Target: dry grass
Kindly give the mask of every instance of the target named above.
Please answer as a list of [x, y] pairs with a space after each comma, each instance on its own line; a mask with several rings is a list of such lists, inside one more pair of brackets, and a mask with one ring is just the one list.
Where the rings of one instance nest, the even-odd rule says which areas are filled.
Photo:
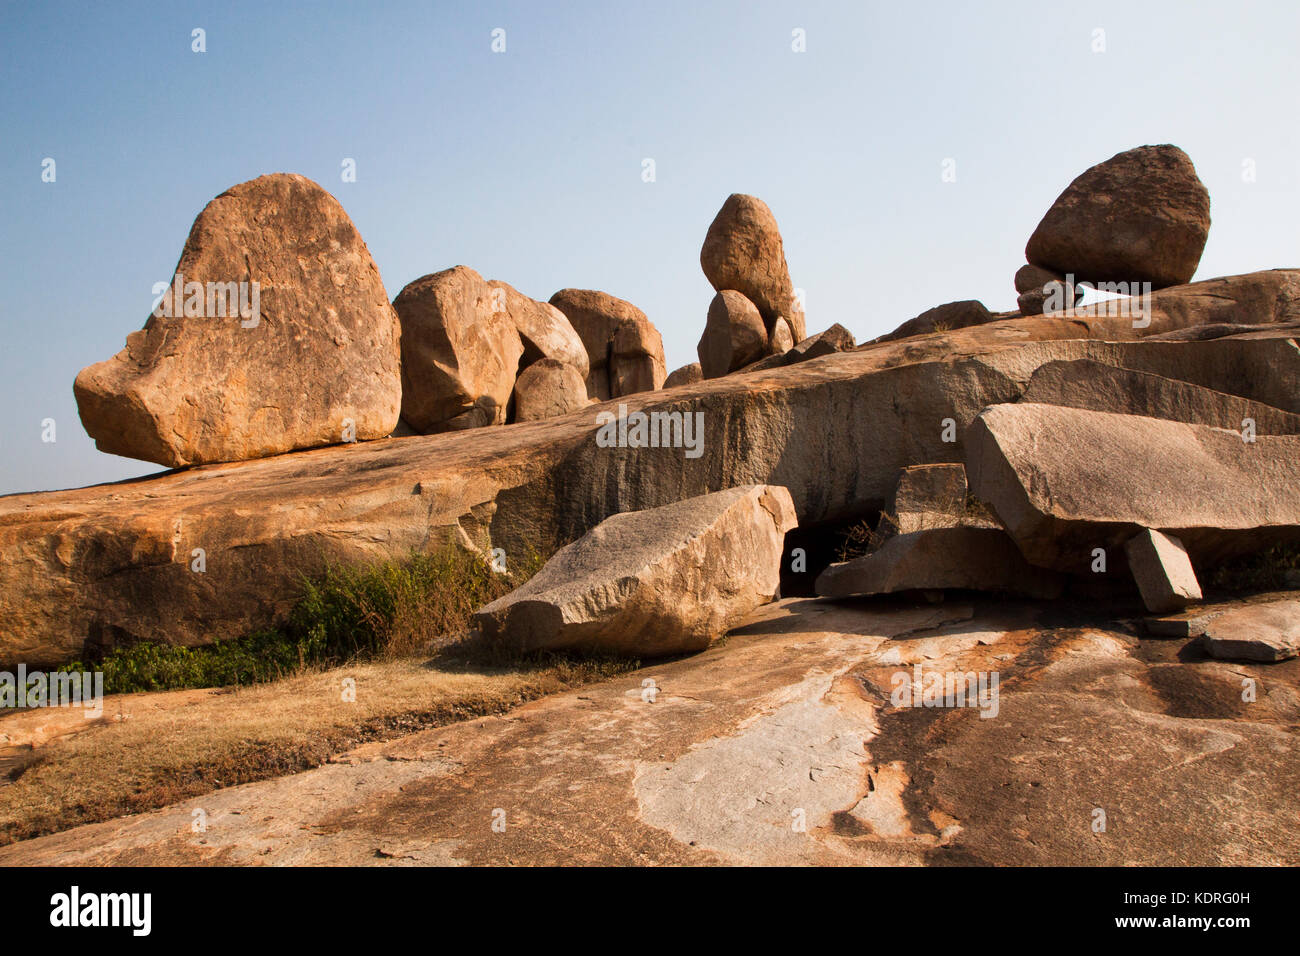
[[[59, 737], [33, 749], [19, 747], [7, 785], [0, 786], [0, 844], [155, 808], [218, 789], [309, 769], [363, 742], [391, 738], [424, 728], [504, 711], [523, 702], [634, 669], [636, 661], [560, 659], [496, 662], [467, 643], [449, 647], [432, 660], [390, 659], [301, 673], [278, 681], [218, 690], [190, 690], [107, 696], [102, 719], [78, 732]], [[0, 733], [36, 724], [38, 714], [20, 712], [0, 721]], [[344, 678], [355, 679], [355, 703], [343, 702]]]

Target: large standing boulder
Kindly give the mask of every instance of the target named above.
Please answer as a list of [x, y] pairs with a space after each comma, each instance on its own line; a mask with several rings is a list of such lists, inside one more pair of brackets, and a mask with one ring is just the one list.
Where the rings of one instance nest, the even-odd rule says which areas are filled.
[[600, 291], [566, 288], [556, 292], [548, 302], [565, 316], [580, 338], [588, 355], [589, 367], [587, 390], [590, 396], [602, 401], [615, 397], [611, 390], [610, 367], [615, 334], [621, 323], [627, 320], [638, 320], [648, 323], [645, 313], [631, 303]]
[[514, 422], [534, 421], [565, 414], [586, 407], [588, 402], [583, 375], [573, 366], [545, 357], [530, 365], [521, 372], [516, 382], [514, 392]]
[[742, 294], [733, 290], [724, 290], [716, 294], [709, 307], [705, 329], [697, 346], [701, 369], [705, 378], [717, 378], [739, 369], [763, 357], [767, 350], [768, 332], [762, 316], [757, 307]]
[[652, 657], [701, 650], [725, 634], [742, 616], [777, 597], [785, 533], [798, 523], [789, 493], [784, 487], [751, 484], [647, 510], [617, 514], [606, 519], [580, 539], [557, 552], [537, 574], [519, 589], [481, 609], [472, 620], [487, 638], [520, 651], [576, 649]]
[[790, 325], [794, 340], [799, 341], [807, 335], [802, 307], [795, 297], [787, 266], [782, 240], [774, 215], [762, 200], [746, 194], [731, 194], [708, 229], [699, 257], [704, 273], [716, 292], [736, 290], [756, 305], [763, 317], [769, 333], [778, 316], [785, 317]]
[[488, 284], [492, 291], [492, 303], [495, 311], [505, 310], [519, 333], [524, 350], [520, 365], [526, 368], [545, 357], [576, 368], [585, 380], [590, 370], [589, 357], [582, 341], [564, 314], [551, 304], [535, 300], [520, 293], [508, 284], [498, 280], [489, 280]]
[[297, 449], [387, 436], [397, 423], [401, 394], [398, 323], [368, 248], [340, 204], [316, 183], [296, 174], [272, 174], [235, 186], [211, 201], [196, 218], [169, 286], [142, 330], [128, 335], [125, 348], [112, 358], [83, 369], [73, 384], [81, 420], [101, 451], [174, 467], [263, 457]]
[[1189, 282], [1197, 267], [1207, 239], [1210, 222], [1210, 198], [1189, 157], [1174, 145], [1145, 146], [1123, 152], [1089, 169], [1076, 178], [1054, 202], [1028, 241], [1025, 255], [1029, 263], [1060, 274], [1074, 274], [1076, 281], [1105, 282], [1151, 282], [1155, 289]]
[[402, 325], [402, 418], [420, 433], [430, 433], [503, 423], [524, 347], [508, 311], [494, 309], [491, 286], [474, 270], [463, 265], [415, 279], [402, 290], [393, 303]]
[[1088, 573], [1096, 560], [1095, 549], [1111, 552], [1145, 527], [1177, 535], [1199, 566], [1208, 567], [1223, 558], [1260, 549], [1274, 542], [1300, 539], [1300, 459], [1300, 436], [1260, 436], [1248, 443], [1241, 434], [1213, 427], [1040, 404], [997, 404], [983, 410], [966, 431], [967, 475], [972, 492], [992, 507], [1027, 558], [1036, 565]]
[[662, 339], [655, 326], [643, 317], [626, 319], [616, 328], [610, 351], [609, 377], [611, 397], [621, 397], [662, 388], [667, 374]]

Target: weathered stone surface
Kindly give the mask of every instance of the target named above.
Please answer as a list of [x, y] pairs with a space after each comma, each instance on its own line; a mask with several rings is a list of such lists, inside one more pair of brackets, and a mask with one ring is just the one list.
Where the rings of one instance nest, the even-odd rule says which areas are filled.
[[1250, 605], [1231, 609], [1212, 619], [1205, 628], [1202, 643], [1207, 653], [1215, 658], [1273, 663], [1300, 656], [1300, 600], [1283, 600], [1271, 603]]
[[519, 334], [524, 348], [521, 365], [528, 366], [545, 357], [576, 368], [584, 379], [590, 371], [590, 361], [584, 344], [564, 314], [553, 305], [533, 299], [520, 293], [507, 283], [497, 280], [489, 280], [488, 285], [493, 291], [492, 305], [495, 311], [505, 309]]
[[1074, 274], [1076, 281], [1152, 282], [1156, 289], [1188, 282], [1196, 270], [1207, 239], [1210, 222], [1210, 198], [1187, 155], [1174, 145], [1143, 146], [1119, 154], [1085, 171], [1057, 198], [1035, 230], [1026, 247], [1027, 262], [1063, 275]]
[[[987, 405], [1016, 401], [1038, 366], [1053, 360], [1091, 359], [1177, 378], [1300, 413], [1300, 353], [1287, 337], [1230, 337], [1211, 342], [1132, 341], [1141, 334], [1126, 319], [1034, 317], [872, 346], [789, 367], [714, 379], [669, 393], [650, 392], [625, 399], [629, 412], [702, 414], [700, 457], [687, 457], [683, 449], [598, 447], [596, 417], [587, 409], [537, 423], [355, 444], [90, 488], [0, 497], [0, 664], [58, 662], [81, 658], [87, 649], [133, 639], [196, 644], [238, 636], [271, 624], [292, 606], [303, 575], [317, 575], [326, 564], [399, 558], [451, 539], [473, 547], [548, 554], [612, 513], [656, 506], [746, 483], [778, 484], [789, 488], [803, 524], [846, 521], [887, 506], [903, 466], [963, 460], [968, 424]], [[205, 575], [189, 571], [191, 551], [202, 546], [208, 556]], [[956, 443], [943, 442], [941, 421], [954, 419]]]
[[624, 320], [648, 321], [644, 313], [631, 303], [600, 291], [566, 288], [555, 293], [548, 302], [565, 316], [580, 338], [588, 354], [590, 372], [593, 377], [588, 379], [588, 390], [591, 395], [602, 400], [610, 397], [608, 381], [601, 389], [601, 372], [607, 372], [616, 331]]
[[1026, 264], [1016, 272], [1013, 280], [1015, 289], [1018, 294], [1030, 292], [1041, 292], [1047, 283], [1064, 280], [1063, 276], [1053, 271], [1030, 264]]
[[905, 322], [892, 332], [875, 340], [884, 342], [937, 331], [945, 331], [985, 324], [999, 317], [991, 312], [979, 300], [963, 300], [948, 303], [934, 307]]
[[696, 362], [681, 367], [670, 373], [664, 381], [663, 388], [671, 388], [681, 385], [690, 385], [700, 383], [704, 378], [700, 363]]
[[1253, 421], [1256, 434], [1300, 434], [1300, 416], [1259, 402], [1146, 372], [1123, 368], [1093, 360], [1046, 362], [1035, 371], [1021, 400], [1025, 402], [1057, 405], [1115, 413], [1138, 415], [1216, 427], [1241, 432], [1246, 421]]
[[[1296, 667], [1178, 659], [1178, 642], [1139, 641], [1104, 613], [1058, 626], [1041, 621], [1041, 609], [998, 598], [942, 607], [787, 599], [760, 609], [721, 646], [489, 716], [363, 745], [317, 769], [195, 796], [166, 808], [1, 847], [1, 865], [468, 865], [828, 864], [887, 865], [1294, 865], [1300, 857], [1300, 829], [1277, 824], [1300, 814], [1300, 793], [1294, 785], [1294, 731], [1300, 688]], [[889, 706], [891, 695], [919, 664], [923, 674], [999, 673], [996, 719], [979, 719], [983, 711]], [[1105, 793], [1108, 819], [1126, 821], [1098, 839], [1080, 800], [1079, 780]], [[527, 824], [496, 832], [484, 824], [500, 806]], [[1243, 672], [1269, 686], [1252, 704], [1241, 701]], [[198, 807], [216, 822], [200, 839], [187, 838]], [[806, 833], [791, 828], [791, 807], [805, 810]], [[110, 722], [91, 731], [112, 737], [123, 725]]]
[[211, 201], [195, 220], [179, 260], [173, 282], [142, 329], [128, 335], [125, 348], [109, 360], [84, 368], [73, 383], [81, 421], [101, 451], [172, 466], [250, 459], [344, 441], [350, 426], [358, 440], [383, 438], [396, 426], [401, 396], [398, 323], [368, 248], [338, 201], [313, 182], [299, 175], [273, 174], [237, 185]]
[[622, 397], [661, 388], [666, 378], [666, 366], [661, 335], [646, 318], [630, 318], [622, 321], [616, 329], [611, 346], [609, 374], [611, 397]]
[[562, 415], [586, 407], [588, 402], [583, 376], [572, 366], [547, 357], [533, 363], [521, 372], [516, 382], [514, 392], [514, 421], [519, 422], [535, 421]]
[[1129, 566], [1147, 609], [1154, 613], [1165, 613], [1180, 610], [1189, 603], [1201, 600], [1202, 594], [1191, 562], [1181, 541], [1175, 537], [1145, 528], [1124, 544]]
[[786, 353], [787, 364], [792, 364], [855, 348], [855, 342], [853, 334], [837, 323], [822, 332], [801, 341]]
[[825, 597], [844, 597], [926, 589], [964, 589], [1013, 592], [1038, 597], [1056, 597], [1062, 590], [1058, 575], [1028, 565], [1010, 538], [1000, 529], [964, 527], [941, 527], [897, 535], [889, 538], [878, 550], [846, 562], [831, 564], [816, 580], [816, 594]]
[[1094, 548], [1115, 549], [1143, 528], [1162, 530], [1181, 539], [1197, 566], [1209, 567], [1226, 556], [1259, 549], [1274, 541], [1300, 539], [1300, 498], [1288, 491], [1300, 486], [1300, 436], [1262, 436], [1247, 444], [1239, 434], [1204, 426], [1046, 405], [1025, 403], [987, 407], [966, 433], [967, 473], [972, 492], [991, 505], [1027, 558], [1038, 565], [1083, 573], [1090, 569]]
[[[696, 348], [704, 378], [720, 377], [758, 360], [767, 352], [768, 334], [763, 318], [758, 309], [748, 298], [733, 290], [724, 290], [716, 294], [710, 305], [705, 328]], [[785, 326], [785, 320], [780, 317], [780, 322]]]
[[1191, 639], [1201, 636], [1211, 620], [1224, 612], [1225, 608], [1218, 606], [1208, 608], [1196, 607], [1174, 613], [1144, 618], [1143, 623], [1144, 631], [1153, 636], [1163, 638]]
[[754, 196], [732, 193], [710, 225], [699, 257], [704, 273], [716, 291], [736, 290], [757, 306], [769, 330], [778, 316], [786, 317], [796, 342], [806, 337], [806, 327], [802, 308], [795, 298], [785, 257], [782, 239], [774, 216], [766, 204]]
[[402, 418], [419, 432], [430, 433], [504, 423], [509, 400], [524, 347], [508, 311], [493, 309], [493, 289], [476, 271], [463, 265], [415, 279], [400, 292], [393, 304], [401, 320], [402, 386]]
[[610, 516], [581, 539], [557, 552], [529, 582], [474, 614], [474, 623], [488, 638], [521, 651], [580, 649], [649, 657], [701, 650], [725, 634], [743, 615], [778, 597], [780, 564], [785, 533], [797, 524], [793, 502], [785, 488], [756, 485], [730, 489], [653, 509]]
[[958, 463], [911, 466], [902, 470], [890, 509], [899, 533], [904, 534], [927, 529], [960, 526], [966, 513], [967, 485], [964, 466]]
[[767, 353], [774, 355], [783, 354], [793, 348], [795, 342], [789, 321], [784, 317], [778, 317], [773, 324], [767, 347]]

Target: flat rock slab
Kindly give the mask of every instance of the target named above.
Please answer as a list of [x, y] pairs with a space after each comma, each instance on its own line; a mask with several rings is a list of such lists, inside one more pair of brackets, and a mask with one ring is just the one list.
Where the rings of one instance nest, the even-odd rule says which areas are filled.
[[1028, 565], [1012, 541], [1002, 530], [976, 527], [951, 527], [930, 529], [892, 536], [876, 551], [849, 561], [830, 565], [816, 580], [816, 594], [826, 597], [885, 594], [901, 591], [932, 589], [963, 589], [1011, 592], [1039, 597], [1054, 597], [1060, 594], [1062, 585], [1058, 575]]
[[[1036, 607], [999, 600], [958, 607], [871, 606], [791, 599], [764, 608], [726, 642], [697, 655], [525, 705], [499, 717], [459, 723], [364, 747], [316, 770], [214, 792], [173, 806], [0, 848], [2, 865], [416, 865], [697, 864], [1018, 865], [1295, 865], [1300, 862], [1300, 833], [1277, 822], [1300, 814], [1295, 778], [1295, 725], [1300, 716], [1300, 661], [1265, 666], [1176, 661], [1168, 642], [1146, 642], [1159, 659], [1105, 619], [1074, 616], [1067, 627], [1038, 625]], [[974, 707], [894, 706], [890, 696], [902, 683], [961, 672], [999, 674], [996, 716]], [[1262, 690], [1253, 704], [1241, 701], [1242, 673], [1257, 678]], [[205, 834], [190, 830], [196, 807], [208, 815]], [[1106, 832], [1093, 831], [1097, 808], [1106, 814]]]
[[724, 635], [739, 618], [778, 596], [785, 533], [797, 525], [793, 503], [786, 488], [756, 485], [735, 488], [648, 510], [612, 515], [574, 543], [558, 551], [531, 580], [474, 614], [473, 621], [486, 637], [520, 651], [575, 649], [651, 657], [700, 650]]
[[1098, 549], [1116, 550], [1142, 528], [1159, 529], [1180, 538], [1198, 566], [1208, 566], [1227, 556], [1259, 550], [1277, 541], [1300, 538], [1300, 436], [1260, 436], [1248, 444], [1241, 434], [1205, 426], [1041, 404], [1023, 403], [992, 406], [981, 413], [967, 433], [967, 475], [973, 493], [992, 507], [1029, 561], [1041, 566], [1087, 574]]
[[1285, 600], [1232, 609], [1216, 617], [1207, 624], [1202, 639], [1206, 651], [1214, 658], [1272, 663], [1300, 656], [1300, 600]]

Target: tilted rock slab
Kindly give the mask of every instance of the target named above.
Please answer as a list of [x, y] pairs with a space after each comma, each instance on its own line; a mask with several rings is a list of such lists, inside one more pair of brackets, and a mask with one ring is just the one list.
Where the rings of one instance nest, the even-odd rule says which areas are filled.
[[[142, 639], [195, 645], [241, 635], [274, 622], [292, 607], [303, 575], [317, 575], [326, 565], [399, 558], [452, 541], [474, 549], [505, 548], [510, 562], [533, 549], [546, 556], [609, 516], [750, 483], [787, 486], [803, 524], [852, 520], [887, 506], [903, 467], [920, 462], [961, 462], [969, 423], [986, 405], [1016, 401], [1038, 367], [1049, 361], [1090, 359], [1189, 381], [1300, 413], [1300, 353], [1288, 337], [1260, 338], [1257, 333], [1207, 342], [1138, 341], [1141, 334], [1166, 331], [1160, 321], [1138, 331], [1125, 319], [1064, 320], [1040, 315], [834, 354], [769, 371], [736, 375], [624, 399], [628, 414], [701, 416], [699, 455], [688, 458], [688, 447], [600, 447], [598, 413], [617, 414], [617, 405], [594, 406], [540, 422], [340, 446], [81, 489], [0, 497], [0, 664], [66, 662], [91, 648]], [[196, 548], [206, 554], [206, 572], [191, 571]], [[955, 441], [944, 441], [947, 418]]]
[[1283, 600], [1231, 609], [1215, 617], [1206, 625], [1202, 639], [1203, 647], [1210, 656], [1220, 659], [1272, 663], [1300, 656], [1300, 600]]
[[474, 614], [473, 621], [486, 637], [520, 651], [576, 649], [649, 657], [701, 650], [722, 636], [744, 615], [779, 596], [780, 565], [785, 533], [798, 524], [789, 491], [781, 487], [754, 485], [734, 488], [648, 510], [612, 515], [572, 544], [558, 551], [530, 581]]
[[848, 561], [830, 565], [818, 576], [815, 586], [817, 595], [825, 597], [884, 594], [910, 590], [959, 589], [1011, 592], [1041, 598], [1055, 598], [1063, 588], [1059, 575], [1028, 565], [1011, 539], [1000, 529], [969, 527], [946, 527], [917, 531], [892, 536], [876, 551]]
[[993, 508], [1026, 557], [1034, 564], [1088, 574], [1098, 547], [1107, 550], [1109, 572], [1122, 565], [1120, 546], [1144, 527], [1178, 536], [1198, 566], [1207, 567], [1231, 555], [1257, 550], [1277, 541], [1300, 538], [1300, 436], [1262, 436], [1248, 444], [1239, 433], [1204, 426], [1040, 404], [1000, 404], [982, 411], [965, 435], [970, 490]]
[[1076, 281], [1151, 281], [1155, 289], [1189, 282], [1194, 274], [1206, 242], [1210, 225], [1210, 198], [1188, 155], [1174, 145], [1142, 146], [1121, 153], [1083, 172], [1054, 202], [1028, 241], [1025, 255], [1029, 263], [1063, 275], [1073, 274]]
[[1202, 593], [1191, 562], [1181, 541], [1175, 537], [1148, 529], [1144, 530], [1124, 544], [1129, 566], [1147, 609], [1154, 613], [1165, 613], [1180, 610], [1193, 601], [1201, 601]]
[[508, 310], [495, 308], [494, 289], [474, 270], [461, 265], [416, 279], [401, 290], [393, 304], [401, 320], [402, 386], [402, 419], [424, 434], [504, 423], [524, 347]]
[[302, 448], [386, 437], [396, 426], [401, 399], [398, 322], [373, 259], [350, 218], [334, 198], [311, 180], [292, 174], [272, 174], [233, 187], [211, 201], [196, 218], [177, 265], [173, 282], [142, 330], [129, 334], [125, 348], [112, 358], [83, 369], [73, 385], [81, 421], [101, 451], [174, 467], [260, 458]]

